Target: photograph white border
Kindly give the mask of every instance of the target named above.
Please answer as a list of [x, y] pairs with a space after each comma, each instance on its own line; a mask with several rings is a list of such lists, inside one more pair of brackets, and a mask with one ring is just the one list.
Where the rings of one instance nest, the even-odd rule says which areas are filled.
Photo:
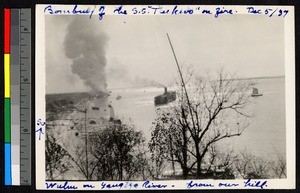
[[[295, 189], [296, 162], [295, 151], [295, 141], [296, 137], [295, 128], [295, 40], [294, 17], [294, 6], [251, 6], [257, 9], [283, 9], [290, 10], [284, 19], [285, 51], [285, 83], [286, 123], [286, 129], [287, 179], [267, 179], [267, 185], [265, 189]], [[35, 111], [36, 113], [35, 120], [46, 120], [45, 97], [46, 76], [45, 53], [45, 15], [50, 13], [44, 9], [50, 4], [36, 5], [36, 48], [35, 59], [36, 63], [35, 68], [35, 78], [36, 82], [35, 86], [36, 100], [35, 104], [36, 108]], [[142, 187], [143, 181], [136, 181], [124, 182], [123, 187], [107, 188], [102, 188], [101, 183], [104, 182], [108, 184], [118, 184], [120, 181], [69, 181], [67, 183], [71, 188], [76, 186], [78, 190], [142, 190], [159, 189], [157, 188], [148, 188]], [[36, 189], [47, 189], [46, 185], [45, 158], [45, 135], [41, 135], [41, 140], [39, 140], [39, 133], [36, 133], [35, 141], [36, 161]], [[260, 189], [256, 187], [244, 187], [245, 180], [193, 180], [195, 182], [206, 184], [213, 184], [215, 187], [195, 187], [192, 189]], [[240, 14], [256, 15], [247, 11], [246, 6], [215, 6], [181, 5], [177, 7], [183, 9], [201, 7], [201, 9], [214, 10], [218, 7], [224, 7], [228, 10], [231, 9], [235, 10]], [[162, 189], [187, 189], [187, 183], [192, 180], [167, 180], [169, 181], [150, 181], [156, 184], [164, 184], [168, 186]], [[118, 5], [106, 5], [105, 10], [104, 20], [106, 15], [116, 15], [113, 11]], [[51, 5], [53, 9], [67, 10], [71, 10], [75, 5], [59, 5]], [[238, 183], [239, 187], [218, 187], [218, 183]], [[97, 10], [101, 5], [78, 5], [81, 9], [85, 9], [89, 8]], [[132, 10], [133, 7], [141, 8], [146, 6], [141, 5], [137, 6], [131, 5], [126, 5], [126, 10]], [[172, 9], [175, 5], [159, 5], [165, 9]], [[67, 182], [57, 181], [51, 181], [51, 183], [55, 183], [63, 185]], [[56, 13], [59, 15], [66, 14], [75, 15], [71, 12], [66, 11], [63, 13]], [[94, 188], [83, 187], [84, 184], [95, 186]], [[63, 186], [59, 187], [55, 186], [50, 189], [64, 189]], [[131, 187], [132, 184], [138, 184], [138, 188]], [[96, 10], [92, 16], [98, 17]], [[206, 15], [206, 17], [214, 17], [214, 13], [211, 15]], [[131, 12], [127, 12], [128, 15], [134, 14]], [[154, 13], [147, 13], [144, 15], [150, 15]], [[41, 128], [36, 125], [36, 130]], [[273, 15], [270, 19], [277, 16]], [[90, 13], [85, 16], [89, 17]], [[121, 16], [126, 18], [126, 15]], [[269, 15], [264, 16], [269, 18]], [[195, 14], [201, 14], [200, 12]], [[262, 178], [260, 181], [264, 181]]]

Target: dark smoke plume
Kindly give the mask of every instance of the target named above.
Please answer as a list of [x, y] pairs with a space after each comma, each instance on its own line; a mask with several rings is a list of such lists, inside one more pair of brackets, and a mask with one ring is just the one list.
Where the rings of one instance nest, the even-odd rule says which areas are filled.
[[98, 91], [106, 92], [107, 88], [105, 68], [107, 62], [106, 57], [106, 49], [108, 40], [108, 36], [104, 32], [97, 29], [91, 20], [88, 20], [84, 17], [75, 17], [68, 26], [66, 36], [64, 42], [64, 47], [66, 56], [72, 60], [72, 73], [77, 74], [84, 82], [93, 92], [100, 92]]

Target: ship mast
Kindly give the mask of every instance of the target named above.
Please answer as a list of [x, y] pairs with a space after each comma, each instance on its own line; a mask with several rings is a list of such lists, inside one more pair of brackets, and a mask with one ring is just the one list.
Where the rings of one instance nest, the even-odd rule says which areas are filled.
[[190, 114], [191, 114], [192, 123], [194, 128], [195, 128], [195, 123], [193, 115], [193, 111], [192, 110], [191, 105], [187, 91], [185, 83], [183, 77], [178, 61], [176, 56], [175, 51], [172, 44], [169, 36], [168, 33], [166, 34], [172, 51], [173, 55], [175, 59], [180, 77], [182, 86], [184, 90], [185, 95], [187, 100], [188, 105]]

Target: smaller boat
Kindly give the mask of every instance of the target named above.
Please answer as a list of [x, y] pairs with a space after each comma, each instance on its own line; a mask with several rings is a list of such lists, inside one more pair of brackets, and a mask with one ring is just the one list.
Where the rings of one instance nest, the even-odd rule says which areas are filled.
[[252, 97], [264, 96], [262, 95], [264, 94], [260, 94], [258, 91], [258, 89], [253, 87], [252, 90], [251, 98]]
[[118, 93], [118, 97], [117, 95], [116, 100], [120, 100], [122, 98]]

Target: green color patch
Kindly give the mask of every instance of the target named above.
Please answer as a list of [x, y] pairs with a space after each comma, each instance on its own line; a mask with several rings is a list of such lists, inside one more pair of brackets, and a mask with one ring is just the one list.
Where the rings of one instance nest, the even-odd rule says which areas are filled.
[[4, 129], [5, 127], [4, 132], [4, 142], [6, 143], [10, 143], [11, 141], [11, 109], [10, 98], [5, 98], [4, 101]]

